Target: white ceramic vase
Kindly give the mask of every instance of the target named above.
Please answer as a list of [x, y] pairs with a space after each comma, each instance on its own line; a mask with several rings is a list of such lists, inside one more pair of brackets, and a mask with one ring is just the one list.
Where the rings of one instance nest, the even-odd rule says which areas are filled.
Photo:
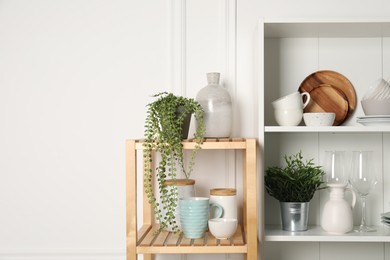
[[232, 129], [232, 104], [231, 97], [228, 91], [223, 87], [219, 83], [220, 73], [207, 73], [208, 85], [201, 89], [197, 94], [196, 99], [200, 104], [204, 111], [204, 120], [206, 131], [204, 137], [215, 138], [223, 138], [230, 137]]
[[[353, 190], [349, 188], [347, 188], [345, 184], [334, 183], [336, 184], [329, 184], [330, 194], [330, 199], [326, 203], [324, 207], [321, 219], [321, 227], [329, 233], [334, 234], [343, 234], [348, 232], [353, 229], [353, 215], [352, 210], [355, 205], [356, 200], [356, 196]], [[352, 191], [352, 204], [348, 203], [344, 198], [345, 190]]]

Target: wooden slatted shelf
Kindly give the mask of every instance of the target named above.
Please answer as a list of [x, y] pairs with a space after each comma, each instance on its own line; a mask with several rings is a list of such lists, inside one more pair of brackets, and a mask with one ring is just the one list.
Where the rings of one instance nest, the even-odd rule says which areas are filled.
[[[153, 224], [154, 222], [152, 211], [145, 194], [143, 194], [143, 226], [137, 230], [137, 192], [137, 176], [143, 178], [143, 174], [137, 172], [137, 154], [143, 152], [143, 140], [126, 140], [126, 175], [127, 231], [127, 260], [136, 260], [138, 254], [143, 254], [145, 260], [151, 260], [155, 254], [188, 254], [211, 253], [241, 253], [245, 255], [247, 259], [257, 259], [257, 249], [258, 245], [257, 238], [257, 190], [256, 141], [255, 139], [233, 138], [219, 138], [215, 139], [204, 139], [201, 149], [238, 150], [242, 150], [243, 154], [243, 215], [243, 224], [239, 225], [236, 232], [233, 237], [227, 240], [217, 239], [207, 231], [204, 238], [196, 239], [186, 239], [183, 235], [165, 231], [156, 233], [159, 229], [158, 224]], [[196, 144], [193, 139], [183, 140], [183, 149], [194, 149]]]
[[216, 239], [211, 233], [207, 232], [203, 238], [195, 239], [189, 239], [184, 237], [183, 234], [176, 234], [172, 232], [164, 231], [160, 233], [155, 233], [159, 228], [157, 224], [150, 226], [143, 226], [139, 231], [139, 233], [143, 233], [145, 229], [148, 232], [137, 241], [137, 254], [169, 254], [181, 252], [184, 252], [189, 254], [194, 253], [247, 253], [247, 244], [244, 243], [245, 240], [241, 225], [239, 225], [235, 234], [231, 239]]

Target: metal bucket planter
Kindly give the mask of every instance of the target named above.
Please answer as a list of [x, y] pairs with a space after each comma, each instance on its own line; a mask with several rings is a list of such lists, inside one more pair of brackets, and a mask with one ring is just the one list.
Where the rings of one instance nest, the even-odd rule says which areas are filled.
[[290, 231], [306, 231], [307, 229], [308, 218], [309, 208], [309, 202], [280, 202], [280, 206], [282, 219], [282, 226], [283, 230]]

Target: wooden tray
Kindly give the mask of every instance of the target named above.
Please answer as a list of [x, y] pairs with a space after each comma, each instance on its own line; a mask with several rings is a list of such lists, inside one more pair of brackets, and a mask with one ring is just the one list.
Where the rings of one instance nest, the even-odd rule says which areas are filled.
[[312, 100], [304, 110], [304, 112], [335, 112], [336, 116], [335, 125], [341, 125], [346, 119], [352, 115], [356, 108], [356, 95], [354, 87], [346, 77], [337, 72], [329, 70], [322, 70], [313, 73], [304, 79], [299, 88], [299, 92], [309, 92]]
[[335, 117], [335, 121], [333, 125], [336, 126], [341, 124], [346, 118], [348, 114], [348, 102], [346, 97], [344, 93], [340, 91], [336, 88], [330, 85], [326, 84], [321, 84], [321, 85], [313, 89], [310, 93], [311, 100], [308, 105], [305, 109], [305, 112], [334, 112], [336, 116]]

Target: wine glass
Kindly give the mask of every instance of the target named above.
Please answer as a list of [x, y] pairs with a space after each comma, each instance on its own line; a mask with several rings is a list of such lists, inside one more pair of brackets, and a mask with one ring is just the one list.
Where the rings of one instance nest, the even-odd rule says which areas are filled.
[[345, 151], [326, 151], [325, 154], [324, 166], [323, 168], [326, 174], [325, 177], [325, 181], [327, 182], [327, 186], [332, 187], [345, 187], [348, 183], [348, 179], [346, 175], [345, 168]]
[[351, 175], [349, 181], [355, 191], [357, 192], [361, 199], [362, 203], [362, 208], [361, 223], [358, 229], [354, 230], [357, 232], [372, 232], [377, 230], [366, 225], [366, 199], [368, 195], [377, 183], [377, 178], [376, 180], [375, 174], [373, 158], [373, 151], [353, 151], [352, 156]]

